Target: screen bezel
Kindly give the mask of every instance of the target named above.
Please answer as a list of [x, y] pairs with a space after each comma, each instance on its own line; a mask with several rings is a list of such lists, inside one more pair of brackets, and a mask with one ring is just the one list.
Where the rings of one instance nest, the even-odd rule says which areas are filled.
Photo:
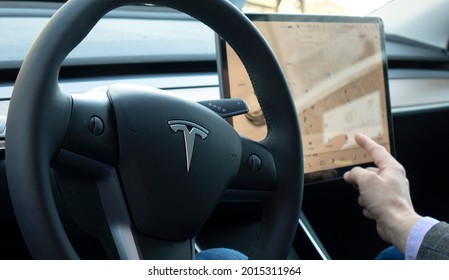
[[[369, 23], [379, 25], [381, 54], [384, 82], [385, 103], [387, 116], [386, 116], [388, 128], [390, 152], [395, 157], [395, 150], [393, 130], [393, 122], [391, 110], [390, 97], [388, 78], [388, 62], [386, 53], [384, 28], [382, 20], [377, 17], [336, 16], [332, 15], [315, 15], [293, 14], [265, 13], [247, 13], [246, 15], [251, 22], [260, 21], [295, 22], [315, 22], [350, 23], [352, 24], [357, 23]], [[217, 60], [217, 65], [219, 80], [220, 94], [221, 98], [230, 98], [230, 83], [229, 79], [226, 49], [226, 42], [221, 38], [216, 36]], [[305, 173], [305, 184], [312, 184], [330, 180], [341, 179], [344, 173], [356, 166], [366, 167], [374, 165], [373, 162], [358, 164], [321, 171]], [[229, 120], [232, 126], [232, 119]]]

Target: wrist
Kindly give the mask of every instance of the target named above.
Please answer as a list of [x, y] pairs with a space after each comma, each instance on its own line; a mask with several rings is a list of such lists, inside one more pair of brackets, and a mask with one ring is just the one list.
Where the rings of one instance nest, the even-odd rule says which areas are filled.
[[385, 233], [388, 236], [385, 236], [384, 240], [392, 244], [398, 248], [401, 252], [405, 253], [407, 239], [412, 228], [422, 217], [412, 210], [408, 211], [392, 213], [391, 219], [389, 219], [388, 224], [385, 224], [385, 228], [387, 229]]

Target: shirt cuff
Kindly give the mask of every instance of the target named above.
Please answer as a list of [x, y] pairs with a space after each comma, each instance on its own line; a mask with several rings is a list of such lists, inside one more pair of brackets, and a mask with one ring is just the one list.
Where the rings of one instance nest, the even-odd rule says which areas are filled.
[[427, 233], [433, 226], [439, 222], [439, 221], [433, 218], [429, 217], [423, 217], [415, 223], [410, 232], [407, 239], [406, 244], [406, 248], [405, 252], [406, 260], [415, 260], [417, 256], [419, 249], [424, 238]]

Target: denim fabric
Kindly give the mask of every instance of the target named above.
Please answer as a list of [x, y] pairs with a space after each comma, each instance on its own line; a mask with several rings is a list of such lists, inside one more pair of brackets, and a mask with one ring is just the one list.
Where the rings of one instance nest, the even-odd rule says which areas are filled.
[[247, 256], [237, 251], [232, 249], [222, 248], [215, 248], [213, 249], [209, 249], [202, 251], [197, 254], [196, 255], [196, 259], [199, 260], [247, 260], [248, 258]]
[[399, 251], [396, 247], [392, 246], [391, 246], [379, 253], [375, 259], [378, 260], [405, 260], [405, 255]]

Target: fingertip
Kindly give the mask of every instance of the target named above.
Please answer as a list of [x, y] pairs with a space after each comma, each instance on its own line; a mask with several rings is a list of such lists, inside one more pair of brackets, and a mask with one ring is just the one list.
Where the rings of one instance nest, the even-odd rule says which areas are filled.
[[356, 142], [359, 146], [363, 146], [364, 144], [365, 143], [370, 140], [370, 138], [364, 134], [360, 133], [356, 133], [354, 137]]
[[366, 135], [359, 133], [358, 132], [355, 136], [355, 140], [358, 145], [365, 150], [374, 158], [373, 151], [379, 148], [384, 148], [384, 147], [380, 145], [375, 141], [371, 138]]
[[365, 135], [363, 133], [357, 132], [356, 131], [355, 137], [358, 138], [362, 137]]
[[343, 174], [343, 177], [345, 181], [351, 184], [355, 184], [363, 178], [366, 174], [366, 170], [358, 166], [355, 167], [348, 171]]
[[343, 179], [348, 183], [352, 184], [357, 177], [357, 170], [354, 174], [354, 170], [358, 168], [356, 167], [354, 167], [354, 168], [350, 170], [345, 172], [343, 175]]
[[346, 183], [350, 184], [356, 191], [359, 191], [359, 189], [357, 184], [354, 178], [351, 178], [352, 174], [352, 170], [350, 171], [348, 171], [343, 174], [343, 179], [344, 179]]
[[343, 175], [344, 180], [346, 181], [350, 180], [349, 179], [350, 173], [349, 175], [350, 171], [346, 171]]

